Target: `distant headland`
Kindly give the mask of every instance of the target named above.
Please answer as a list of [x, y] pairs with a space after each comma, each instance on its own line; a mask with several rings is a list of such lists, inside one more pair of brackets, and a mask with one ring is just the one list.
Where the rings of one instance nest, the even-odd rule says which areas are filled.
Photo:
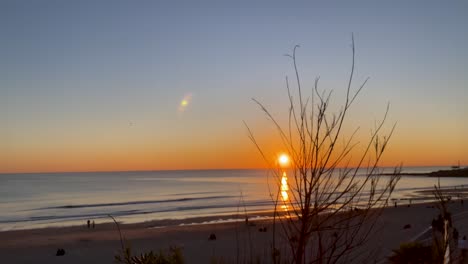
[[[466, 168], [453, 169], [449, 170], [441, 170], [425, 173], [400, 173], [400, 175], [405, 176], [417, 176], [438, 177], [464, 177], [468, 178], [468, 167], [464, 167]], [[385, 173], [381, 175], [391, 175], [391, 173]]]

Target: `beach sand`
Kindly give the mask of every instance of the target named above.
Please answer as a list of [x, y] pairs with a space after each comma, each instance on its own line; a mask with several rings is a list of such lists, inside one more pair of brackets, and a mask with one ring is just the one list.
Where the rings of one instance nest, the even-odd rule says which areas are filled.
[[[248, 226], [243, 222], [179, 226], [177, 221], [169, 220], [136, 224], [121, 225], [122, 233], [126, 240], [131, 246], [135, 253], [152, 250], [168, 249], [170, 245], [181, 247], [186, 263], [208, 263], [214, 258], [223, 259], [225, 263], [236, 263], [238, 257], [241, 263], [246, 263], [252, 258], [269, 259], [272, 234], [271, 220], [261, 220], [253, 222], [256, 226]], [[85, 224], [82, 226], [10, 231], [0, 232], [0, 258], [2, 263], [114, 263], [114, 255], [121, 249], [118, 230], [114, 224], [98, 224], [95, 229], [88, 229]], [[376, 249], [380, 259], [384, 258], [390, 254], [392, 249], [397, 248], [401, 242], [412, 240], [425, 231], [430, 226], [432, 219], [438, 215], [439, 211], [433, 207], [434, 203], [428, 204], [414, 204], [409, 207], [402, 205], [396, 208], [390, 207], [385, 209], [373, 234], [364, 248], [367, 251]], [[454, 219], [454, 225], [459, 231], [461, 237], [468, 236], [468, 204], [464, 205], [455, 201], [449, 207]], [[58, 247], [65, 249], [65, 256], [55, 256]], [[194, 219], [194, 223], [210, 220], [210, 218]], [[259, 232], [258, 228], [267, 226], [267, 232]], [[211, 233], [215, 233], [217, 240], [208, 239]], [[402, 229], [407, 224], [412, 226], [408, 229]], [[282, 245], [282, 250], [287, 250], [287, 245]]]

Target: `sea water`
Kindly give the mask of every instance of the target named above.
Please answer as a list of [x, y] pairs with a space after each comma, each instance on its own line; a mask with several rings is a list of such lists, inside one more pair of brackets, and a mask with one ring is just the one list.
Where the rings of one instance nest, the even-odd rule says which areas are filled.
[[[49, 226], [62, 226], [84, 224], [88, 218], [100, 222], [110, 221], [109, 214], [121, 221], [129, 223], [168, 219], [189, 219], [195, 217], [233, 215], [246, 212], [253, 214], [272, 210], [275, 177], [268, 170], [188, 170], [184, 171], [108, 172], [0, 174], [0, 230], [35, 228]], [[422, 176], [402, 176], [392, 197], [400, 198], [409, 197], [417, 190], [429, 189], [438, 183], [438, 179]], [[468, 178], [442, 178], [441, 186], [453, 186], [468, 185]], [[406, 173], [421, 173], [450, 168], [444, 167], [409, 167], [402, 170]]]

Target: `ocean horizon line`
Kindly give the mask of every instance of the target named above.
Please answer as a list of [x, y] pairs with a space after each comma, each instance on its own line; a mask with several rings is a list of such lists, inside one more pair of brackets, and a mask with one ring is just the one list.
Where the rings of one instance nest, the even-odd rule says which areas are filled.
[[[274, 168], [268, 168], [263, 168], [204, 168], [182, 169], [161, 169], [139, 170], [94, 170], [72, 171], [38, 171], [16, 172], [0, 172], [0, 175], [28, 174], [63, 174], [68, 173], [72, 174], [81, 173], [130, 173], [134, 172], [138, 173], [147, 172], [171, 172], [194, 171], [245, 171], [266, 170], [270, 170]], [[445, 165], [416, 165], [402, 166], [402, 168], [440, 168], [445, 167], [450, 168], [454, 165], [443, 164]], [[378, 168], [387, 169], [396, 168], [399, 166], [378, 166]], [[460, 167], [468, 167], [468, 165], [460, 164]], [[354, 169], [358, 167], [349, 166], [348, 169]], [[337, 169], [342, 169], [346, 167], [337, 167]], [[361, 169], [365, 169], [368, 167], [359, 167]]]

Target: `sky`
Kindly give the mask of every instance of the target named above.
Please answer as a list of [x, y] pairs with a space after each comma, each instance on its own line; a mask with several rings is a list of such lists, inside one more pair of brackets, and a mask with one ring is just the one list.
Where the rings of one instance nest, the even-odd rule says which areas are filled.
[[360, 139], [364, 141], [375, 121], [382, 117], [387, 103], [391, 104], [387, 130], [396, 122], [397, 126], [381, 165], [422, 166], [468, 164], [468, 1], [296, 1], [46, 1], [0, 1], [0, 172], [105, 171], [130, 170], [259, 168], [266, 166], [248, 136], [244, 121], [249, 125], [259, 142], [270, 156], [283, 151], [274, 128], [251, 98], [255, 98], [265, 104], [278, 119], [284, 121], [288, 111], [285, 76], [294, 76], [291, 60], [286, 55], [298, 44], [297, 61], [304, 87], [311, 87], [315, 78], [320, 76], [320, 88], [334, 91], [336, 106], [341, 102], [351, 65], [351, 35], [354, 34], [356, 49], [356, 71], [354, 89], [366, 78], [370, 78], [346, 123], [347, 131], [360, 126]]

